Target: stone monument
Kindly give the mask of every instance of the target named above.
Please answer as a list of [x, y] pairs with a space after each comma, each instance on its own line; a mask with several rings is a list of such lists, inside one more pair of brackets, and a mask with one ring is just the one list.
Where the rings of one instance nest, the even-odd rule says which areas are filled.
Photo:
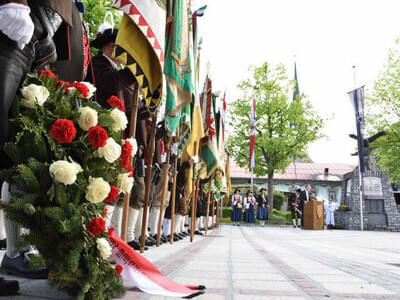
[[[391, 181], [387, 173], [383, 172], [375, 163], [368, 144], [375, 139], [371, 139], [364, 140], [364, 157], [365, 171], [363, 175], [363, 219], [364, 229], [369, 230], [377, 230], [400, 231], [400, 214], [397, 208], [392, 188]], [[349, 211], [337, 211], [336, 223], [346, 229], [355, 230], [360, 230], [360, 224], [361, 220], [360, 216], [359, 167], [351, 172], [344, 175], [342, 190], [342, 203], [349, 207]]]

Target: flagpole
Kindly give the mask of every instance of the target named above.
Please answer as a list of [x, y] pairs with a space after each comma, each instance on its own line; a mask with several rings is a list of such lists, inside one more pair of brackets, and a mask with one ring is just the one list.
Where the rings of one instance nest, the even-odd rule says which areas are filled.
[[[133, 93], [132, 102], [132, 109], [130, 119], [129, 137], [134, 138], [136, 137], [136, 129], [137, 117], [138, 105], [138, 101], [139, 85], [135, 84]], [[123, 212], [121, 228], [121, 237], [125, 242], [127, 239], [128, 216], [129, 210], [129, 201], [131, 192], [124, 194], [123, 205]], [[133, 162], [132, 159], [130, 165], [132, 166]]]
[[149, 143], [146, 147], [146, 152], [145, 157], [148, 157], [146, 173], [145, 182], [145, 187], [144, 202], [142, 218], [142, 224], [140, 240], [140, 252], [143, 253], [144, 251], [146, 234], [148, 210], [149, 206], [150, 198], [151, 180], [153, 163], [153, 159], [155, 148], [155, 130], [157, 115], [157, 110], [152, 117], [152, 122], [151, 129], [150, 138], [148, 142]]
[[[359, 154], [359, 165], [358, 169], [359, 173], [359, 188], [360, 208], [360, 230], [362, 231], [364, 230], [363, 219], [363, 179], [361, 166], [362, 162], [361, 157], [364, 153], [360, 153], [361, 150], [359, 146], [358, 152]], [[354, 89], [357, 89], [356, 71], [356, 67], [354, 64], [353, 69], [353, 73]], [[358, 120], [356, 120], [358, 129], [357, 127], [358, 140], [362, 139], [361, 132], [360, 125]], [[357, 92], [355, 92], [355, 95], [357, 95]]]

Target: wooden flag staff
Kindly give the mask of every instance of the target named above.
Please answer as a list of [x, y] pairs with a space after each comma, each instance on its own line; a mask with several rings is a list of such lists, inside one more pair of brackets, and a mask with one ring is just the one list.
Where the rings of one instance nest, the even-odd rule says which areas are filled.
[[[139, 92], [139, 88], [137, 84], [135, 84], [134, 89], [132, 103], [132, 109], [130, 119], [129, 137], [134, 138], [136, 137], [136, 125], [137, 121], [138, 103], [139, 98], [138, 96]], [[126, 193], [124, 196], [123, 205], [123, 212], [121, 228], [121, 238], [126, 241], [127, 237], [128, 218], [129, 208], [130, 193]], [[133, 163], [131, 159], [131, 167]]]
[[209, 215], [210, 211], [209, 210], [211, 195], [211, 179], [210, 177], [209, 184], [209, 189], [207, 195], [207, 199], [206, 214], [205, 231], [206, 236], [208, 232], [209, 222]]
[[167, 144], [167, 148], [166, 148], [168, 152], [167, 157], [167, 161], [162, 167], [163, 171], [162, 184], [162, 191], [161, 195], [160, 212], [158, 221], [157, 232], [156, 244], [157, 248], [160, 245], [161, 231], [163, 217], [164, 205], [164, 201], [166, 200], [168, 188], [168, 183], [169, 179], [168, 177], [169, 173], [168, 173], [171, 166], [170, 163], [170, 151], [169, 151], [171, 143], [171, 139]]
[[150, 196], [151, 180], [153, 163], [153, 159], [155, 148], [155, 129], [156, 125], [157, 113], [152, 116], [152, 121], [150, 137], [147, 147], [145, 156], [145, 158], [147, 154], [148, 161], [146, 161], [147, 169], [146, 167], [145, 188], [144, 203], [142, 219], [142, 224], [140, 240], [140, 252], [143, 253], [144, 251], [147, 223], [147, 219]]
[[175, 213], [175, 206], [177, 179], [177, 167], [178, 155], [177, 155], [174, 162], [173, 175], [173, 182], [171, 200], [170, 199], [171, 203], [170, 202], [171, 209], [171, 226], [170, 239], [170, 243], [173, 244], [174, 240], [174, 223]]

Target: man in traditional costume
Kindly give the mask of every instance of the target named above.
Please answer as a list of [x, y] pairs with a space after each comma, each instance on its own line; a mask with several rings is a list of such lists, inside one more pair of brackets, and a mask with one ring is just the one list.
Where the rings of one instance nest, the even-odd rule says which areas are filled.
[[[11, 167], [10, 160], [2, 149], [4, 143], [8, 141], [8, 115], [19, 86], [28, 72], [34, 69], [42, 69], [58, 60], [68, 61], [72, 59], [79, 66], [66, 69], [59, 65], [59, 75], [60, 79], [82, 80], [85, 72], [83, 58], [88, 56], [88, 49], [84, 49], [84, 31], [80, 14], [77, 6], [83, 11], [83, 4], [78, 2], [76, 6], [72, 0], [39, 0], [35, 1], [19, 0], [0, 0], [0, 68], [1, 72], [0, 81], [0, 168], [4, 169]], [[30, 268], [27, 257], [17, 248], [19, 237], [19, 226], [9, 221], [5, 214], [4, 222], [7, 239], [7, 249], [1, 264], [1, 270], [14, 275], [32, 278], [47, 278], [47, 268]], [[4, 293], [15, 293], [19, 284], [0, 279], [0, 290]], [[4, 182], [1, 189], [1, 200], [6, 203], [11, 200], [8, 183]]]
[[305, 189], [304, 191], [301, 191], [299, 199], [299, 209], [301, 212], [301, 228], [304, 228], [304, 204], [309, 202], [311, 199], [311, 186], [310, 184], [306, 184]]
[[[166, 209], [169, 204], [170, 195], [171, 191], [167, 189], [166, 196], [163, 200], [162, 192], [164, 183], [162, 179], [164, 174], [165, 169], [160, 167], [159, 179], [154, 189], [152, 204], [150, 212], [149, 223], [150, 233], [151, 237], [155, 238], [157, 237], [159, 217], [161, 213], [161, 225], [164, 219], [164, 214]], [[156, 130], [155, 144], [156, 142], [155, 153], [155, 159], [158, 164], [162, 164], [166, 163], [166, 153], [167, 151], [166, 146], [168, 142], [168, 137], [165, 129], [164, 122], [161, 122]], [[161, 235], [161, 242], [167, 242], [167, 238]], [[169, 173], [167, 176], [167, 186], [169, 179]], [[163, 207], [161, 212], [161, 203]]]
[[95, 85], [97, 89], [96, 94], [98, 103], [103, 107], [109, 108], [110, 106], [106, 101], [112, 96], [116, 96], [123, 100], [126, 107], [131, 107], [133, 86], [135, 82], [135, 78], [129, 68], [125, 68], [119, 69], [119, 64], [112, 55], [115, 47], [115, 42], [118, 30], [113, 28], [107, 28], [103, 30], [101, 27], [99, 32], [94, 40], [90, 42], [90, 46], [99, 50], [98, 54], [92, 58], [87, 79]]

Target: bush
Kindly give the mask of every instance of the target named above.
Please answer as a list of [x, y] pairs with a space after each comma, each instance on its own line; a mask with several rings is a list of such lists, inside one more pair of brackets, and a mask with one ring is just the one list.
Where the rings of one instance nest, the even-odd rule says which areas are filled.
[[340, 211], [349, 211], [350, 209], [348, 205], [344, 204], [343, 204], [339, 206], [338, 209]]
[[280, 210], [284, 201], [285, 201], [285, 196], [282, 192], [278, 191], [273, 191], [273, 209], [275, 209]]
[[283, 212], [274, 208], [272, 214], [272, 215], [282, 218], [286, 220], [286, 222], [290, 223], [292, 222], [291, 217], [291, 213], [289, 212]]
[[232, 213], [232, 208], [230, 207], [223, 207], [222, 216], [222, 218], [230, 218]]

